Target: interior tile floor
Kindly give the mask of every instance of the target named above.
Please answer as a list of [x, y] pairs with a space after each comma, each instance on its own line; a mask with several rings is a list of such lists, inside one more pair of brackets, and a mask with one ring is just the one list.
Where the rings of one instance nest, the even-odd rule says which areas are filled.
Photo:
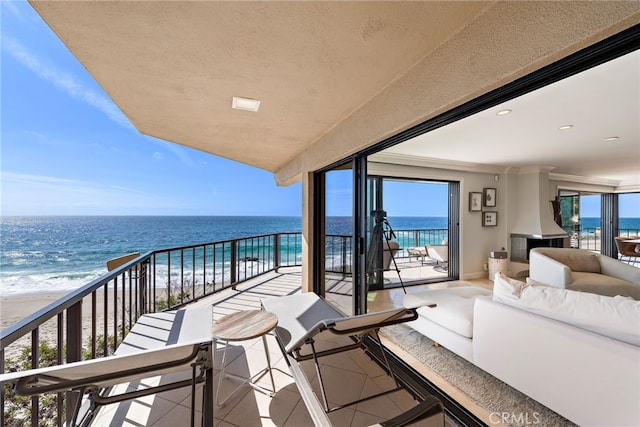
[[[214, 407], [214, 425], [222, 427], [281, 426], [301, 427], [313, 425], [273, 335], [268, 335], [267, 339], [276, 389], [275, 395], [270, 397], [245, 385], [222, 407]], [[100, 408], [93, 422], [93, 426], [135, 426], [172, 427], [189, 425], [191, 417], [191, 389], [187, 387]], [[330, 403], [338, 404], [391, 387], [393, 380], [361, 351], [352, 351], [323, 358], [322, 367]], [[211, 305], [214, 320], [238, 310], [259, 309], [261, 299], [299, 293], [301, 280], [299, 269], [287, 269], [265, 275], [238, 285], [236, 291], [228, 290], [194, 303], [188, 307]], [[368, 426], [392, 417], [405, 411], [415, 404], [411, 396], [404, 390], [332, 412], [329, 417], [336, 426]], [[235, 375], [250, 376], [264, 369], [266, 362], [262, 340], [258, 339], [231, 343], [227, 357], [227, 370]], [[488, 414], [463, 395], [409, 355], [389, 343], [385, 343], [421, 373], [457, 399], [481, 419], [488, 421]], [[375, 292], [370, 299], [370, 309], [377, 310], [401, 305], [403, 291], [399, 288]], [[119, 386], [131, 389], [147, 387], [191, 376], [189, 371], [151, 378]], [[218, 354], [214, 354], [214, 385], [218, 384], [223, 347], [218, 345]], [[239, 385], [236, 381], [226, 379], [222, 381], [221, 400]], [[195, 425], [200, 425], [201, 405], [201, 386], [197, 386]], [[326, 295], [339, 304], [350, 308], [350, 297], [342, 295]], [[306, 371], [313, 385], [317, 388], [315, 370], [310, 367]], [[260, 385], [270, 388], [269, 376], [265, 375], [257, 381]], [[427, 286], [434, 287], [459, 286], [455, 281]], [[490, 287], [493, 282], [480, 280], [474, 284]], [[410, 287], [407, 292], [417, 292], [421, 287]], [[456, 425], [446, 418], [446, 426], [452, 427]], [[434, 425], [427, 421], [417, 425]]]

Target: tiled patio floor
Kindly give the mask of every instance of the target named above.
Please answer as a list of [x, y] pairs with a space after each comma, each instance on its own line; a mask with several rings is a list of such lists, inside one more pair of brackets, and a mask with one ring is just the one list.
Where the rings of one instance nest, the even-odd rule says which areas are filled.
[[[273, 336], [267, 336], [277, 393], [271, 398], [246, 386], [224, 406], [214, 408], [214, 425], [223, 427], [278, 426], [305, 427], [313, 425], [275, 340]], [[97, 426], [163, 426], [172, 427], [189, 425], [191, 414], [191, 393], [188, 387], [102, 407], [92, 425]], [[344, 403], [350, 399], [370, 395], [383, 389], [392, 388], [393, 381], [361, 351], [357, 350], [323, 358], [323, 373], [330, 402], [336, 404]], [[292, 294], [300, 292], [300, 271], [293, 269], [279, 273], [271, 273], [239, 285], [236, 291], [228, 290], [192, 304], [187, 308], [211, 305], [214, 320], [238, 310], [259, 309], [261, 299]], [[366, 426], [388, 419], [405, 411], [416, 404], [407, 392], [399, 391], [383, 397], [344, 408], [330, 414], [330, 418], [336, 426]], [[234, 342], [229, 349], [227, 368], [230, 373], [245, 376], [252, 375], [264, 368], [266, 362], [261, 338], [248, 341]], [[148, 387], [180, 378], [190, 378], [190, 371], [151, 378], [129, 385], [129, 387]], [[398, 297], [393, 290], [384, 292], [376, 299], [381, 309], [386, 305], [397, 305]], [[222, 349], [220, 344], [214, 358], [214, 385], [218, 384]], [[221, 391], [223, 398], [238, 385], [235, 381], [225, 379]], [[196, 425], [200, 425], [201, 395], [201, 386], [197, 386]], [[313, 368], [306, 371], [315, 388], [317, 383]], [[259, 380], [259, 384], [270, 387], [267, 374]], [[416, 425], [431, 425], [426, 422]]]

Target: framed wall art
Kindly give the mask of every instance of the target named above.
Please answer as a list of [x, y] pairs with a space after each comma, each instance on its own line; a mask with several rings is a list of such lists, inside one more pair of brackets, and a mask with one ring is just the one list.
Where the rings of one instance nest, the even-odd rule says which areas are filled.
[[484, 206], [487, 207], [495, 207], [497, 206], [496, 201], [497, 192], [496, 188], [484, 188], [483, 191], [483, 196]]
[[470, 192], [469, 195], [469, 211], [473, 212], [476, 211], [481, 211], [482, 208], [482, 204], [483, 196], [481, 192]]
[[493, 226], [497, 226], [497, 212], [493, 211], [484, 211], [482, 214], [482, 226], [488, 227]]

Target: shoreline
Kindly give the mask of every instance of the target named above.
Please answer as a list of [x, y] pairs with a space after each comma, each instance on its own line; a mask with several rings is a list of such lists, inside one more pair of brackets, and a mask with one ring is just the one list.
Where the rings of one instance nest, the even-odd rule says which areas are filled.
[[[34, 293], [4, 296], [0, 297], [0, 330], [4, 330], [25, 318], [35, 313], [69, 294], [67, 291], [57, 292]], [[82, 311], [82, 338], [83, 346], [92, 334], [92, 319], [91, 296], [89, 295], [83, 298]], [[110, 335], [112, 334], [113, 326], [112, 320], [105, 319], [103, 300], [104, 291], [99, 289], [96, 293], [97, 299], [95, 316], [97, 329], [96, 336], [103, 334], [105, 321], [107, 321]], [[41, 342], [46, 340], [51, 345], [55, 346], [57, 342], [57, 315], [39, 326], [39, 338]], [[32, 334], [28, 333], [4, 349], [6, 358], [16, 358], [25, 346], [30, 346]], [[121, 303], [123, 296], [128, 305], [129, 292], [118, 292], [118, 303], [119, 317], [121, 314]], [[108, 311], [113, 310], [113, 295], [110, 291]], [[163, 289], [159, 289], [158, 297], [163, 297]]]
[[52, 292], [48, 293], [35, 293], [12, 295], [0, 297], [0, 329], [4, 329], [25, 317], [34, 313], [68, 294], [68, 292]]
[[[65, 296], [69, 292], [48, 292], [50, 293], [32, 294], [27, 294], [11, 296], [4, 296], [0, 298], [0, 331], [5, 329]], [[39, 338], [41, 342], [45, 340], [51, 345], [56, 346], [57, 326], [57, 316], [55, 316], [43, 324], [39, 328]], [[87, 297], [83, 300], [82, 321], [82, 339], [84, 343], [91, 334], [91, 329], [92, 313], [90, 301]], [[30, 346], [31, 340], [31, 333], [27, 334], [5, 348], [5, 358], [13, 358], [19, 355], [23, 347]], [[102, 304], [98, 303], [96, 306], [96, 325], [104, 325], [104, 312]], [[101, 296], [99, 296], [97, 301], [101, 301]], [[102, 295], [102, 291], [98, 291], [98, 294]]]

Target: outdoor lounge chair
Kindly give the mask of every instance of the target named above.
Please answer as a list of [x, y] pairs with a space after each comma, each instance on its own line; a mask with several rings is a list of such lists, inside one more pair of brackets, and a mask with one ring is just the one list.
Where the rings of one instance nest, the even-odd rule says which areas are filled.
[[[382, 327], [414, 320], [418, 317], [415, 309], [403, 308], [355, 316], [345, 317], [315, 293], [305, 293], [268, 299], [262, 302], [264, 309], [276, 314], [278, 318], [278, 325], [275, 330], [276, 338], [305, 404], [313, 421], [316, 426], [331, 426], [327, 414], [338, 409], [394, 392], [402, 388], [400, 381], [395, 377], [387, 359], [384, 347], [377, 332]], [[370, 336], [376, 341], [380, 349], [388, 373], [395, 381], [395, 388], [388, 390], [330, 408], [318, 358], [356, 349], [366, 350], [365, 339]], [[434, 396], [427, 396], [423, 401], [408, 411], [379, 425], [387, 427], [402, 425], [437, 414], [442, 414], [442, 405]], [[322, 404], [313, 390], [310, 382], [301, 365], [305, 360], [313, 360], [318, 380]], [[320, 339], [322, 335], [348, 337], [345, 343], [328, 345]], [[317, 344], [324, 347], [318, 350]]]
[[[113, 356], [0, 375], [0, 384], [11, 384], [17, 395], [31, 396], [43, 393], [58, 392], [77, 392], [72, 421], [68, 425], [89, 425], [100, 406], [116, 403], [182, 387], [191, 386], [191, 407], [195, 409], [196, 384], [204, 382], [202, 397], [202, 426], [213, 427], [213, 374], [212, 343], [208, 328], [202, 328], [202, 321], [208, 316], [210, 325], [212, 316], [210, 307], [142, 315]], [[191, 378], [147, 388], [115, 394], [112, 388], [117, 385], [187, 369], [191, 369]], [[191, 426], [195, 425], [195, 412], [192, 408]], [[199, 322], [201, 327], [194, 328]]]
[[448, 268], [448, 245], [442, 244], [444, 245], [428, 245], [425, 247], [427, 252], [427, 256], [435, 261], [439, 264], [443, 263], [442, 264], [444, 269], [447, 270]]

